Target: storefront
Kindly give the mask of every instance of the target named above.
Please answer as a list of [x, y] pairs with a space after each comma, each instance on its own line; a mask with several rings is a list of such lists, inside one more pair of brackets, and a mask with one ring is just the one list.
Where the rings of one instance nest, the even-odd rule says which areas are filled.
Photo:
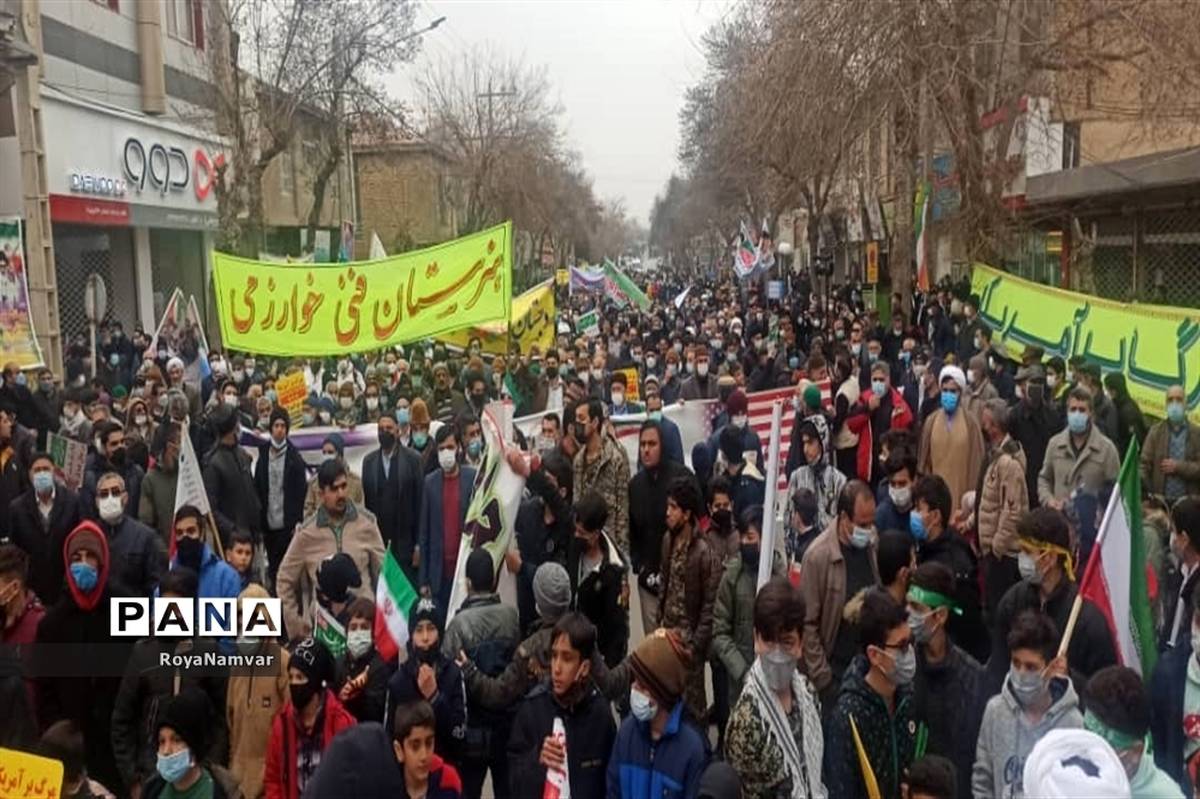
[[62, 331], [65, 338], [86, 329], [83, 290], [89, 273], [102, 275], [108, 290], [110, 319], [153, 329], [167, 299], [176, 287], [196, 297], [204, 314], [209, 303], [209, 257], [218, 220], [213, 184], [216, 167], [223, 157], [220, 139], [195, 128], [84, 101], [47, 88], [43, 94], [47, 167]]

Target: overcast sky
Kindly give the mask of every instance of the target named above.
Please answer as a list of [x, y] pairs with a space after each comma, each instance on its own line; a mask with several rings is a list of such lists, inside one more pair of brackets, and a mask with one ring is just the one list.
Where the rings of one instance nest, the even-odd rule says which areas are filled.
[[594, 180], [598, 197], [623, 197], [630, 214], [646, 225], [653, 200], [677, 165], [678, 114], [686, 87], [698, 81], [704, 68], [699, 42], [706, 28], [728, 10], [730, 0], [433, 0], [426, 0], [417, 17], [418, 28], [443, 15], [448, 19], [425, 37], [423, 51], [414, 64], [401, 69], [391, 87], [401, 97], [411, 99], [411, 77], [424, 71], [428, 59], [445, 59], [486, 44], [500, 52], [523, 57], [528, 65], [546, 65], [564, 111], [563, 119], [571, 147], [581, 153], [585, 167]]

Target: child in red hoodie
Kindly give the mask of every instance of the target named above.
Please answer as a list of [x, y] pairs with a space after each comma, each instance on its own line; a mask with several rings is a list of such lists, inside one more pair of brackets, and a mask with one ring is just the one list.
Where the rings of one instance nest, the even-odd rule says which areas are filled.
[[267, 799], [298, 799], [320, 764], [324, 752], [337, 733], [356, 724], [355, 718], [348, 712], [329, 688], [334, 678], [333, 659], [323, 645], [310, 637], [296, 644], [290, 652], [288, 667], [290, 683], [290, 698], [274, 719], [265, 767], [264, 786]]

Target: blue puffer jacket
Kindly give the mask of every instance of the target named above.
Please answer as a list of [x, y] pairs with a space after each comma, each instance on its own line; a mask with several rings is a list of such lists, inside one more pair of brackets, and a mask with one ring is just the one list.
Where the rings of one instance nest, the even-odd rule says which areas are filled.
[[696, 729], [682, 721], [684, 703], [679, 701], [672, 712], [662, 737], [656, 743], [651, 740], [649, 722], [640, 722], [631, 716], [626, 718], [619, 729], [607, 770], [607, 799], [694, 799], [698, 793], [700, 777], [708, 761], [704, 743]]
[[[237, 598], [241, 590], [241, 579], [234, 569], [211, 550], [207, 543], [202, 545], [201, 566], [198, 575], [198, 598]], [[177, 568], [178, 563], [177, 557], [170, 562], [171, 569]]]

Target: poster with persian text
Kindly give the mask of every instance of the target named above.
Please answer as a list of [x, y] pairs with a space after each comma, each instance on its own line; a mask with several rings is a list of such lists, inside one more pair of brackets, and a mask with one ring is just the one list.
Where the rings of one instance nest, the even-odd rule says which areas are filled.
[[0, 366], [10, 363], [17, 363], [23, 370], [43, 366], [43, 358], [35, 333], [31, 317], [22, 225], [20, 217], [0, 217]]

